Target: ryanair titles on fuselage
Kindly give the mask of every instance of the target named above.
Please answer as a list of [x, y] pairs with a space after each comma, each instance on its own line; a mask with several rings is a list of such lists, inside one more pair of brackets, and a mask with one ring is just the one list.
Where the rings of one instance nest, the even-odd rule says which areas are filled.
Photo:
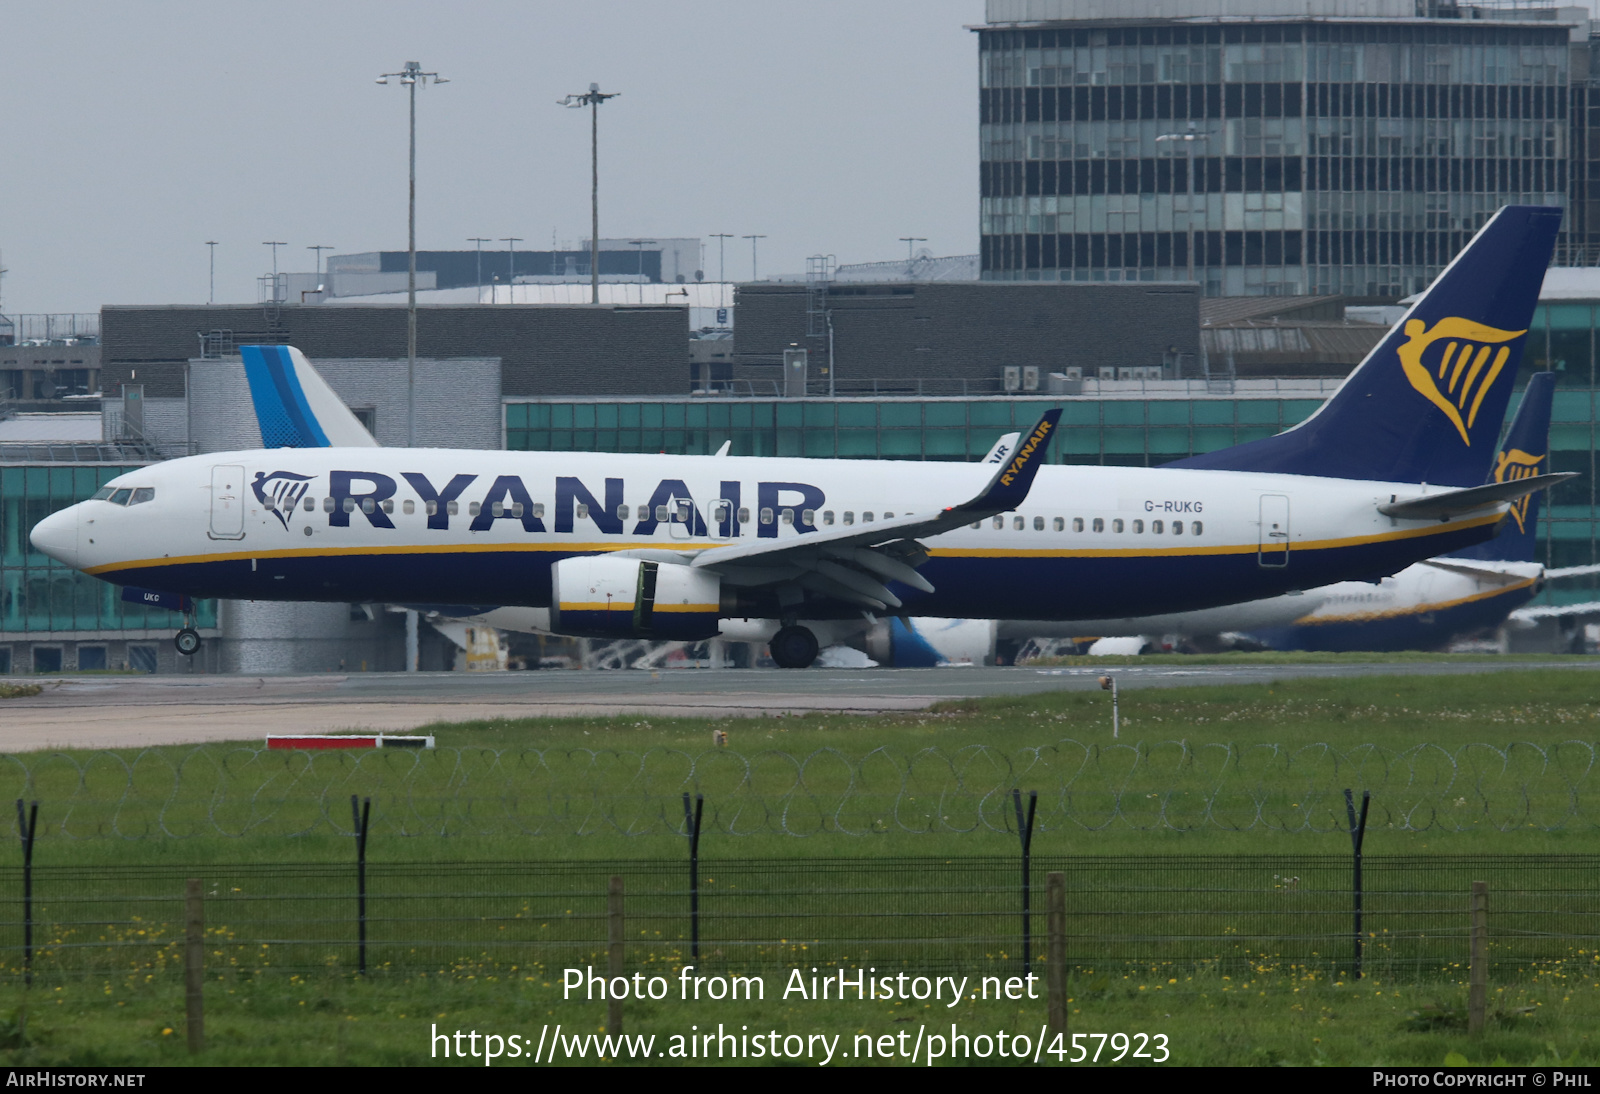
[[[577, 476], [555, 476], [553, 509], [535, 501], [522, 476], [508, 473], [489, 477], [469, 473], [430, 477], [422, 472], [403, 472], [400, 476], [423, 503], [429, 529], [450, 530], [453, 518], [475, 532], [491, 531], [501, 519], [519, 522], [526, 533], [572, 533], [577, 520], [587, 518], [602, 535], [652, 536], [660, 524], [678, 521], [689, 535], [737, 538], [750, 511], [745, 505], [742, 481], [722, 479], [715, 505], [697, 504], [684, 479], [660, 479], [646, 502], [640, 505], [630, 530], [625, 478], [607, 476], [599, 496]], [[299, 512], [323, 512], [328, 527], [349, 527], [352, 516], [363, 516], [375, 528], [394, 529], [391, 504], [401, 486], [392, 475], [369, 470], [329, 470], [327, 493], [319, 506], [311, 490], [315, 477], [282, 470], [256, 473], [251, 488], [257, 500], [288, 530]], [[774, 515], [789, 512], [783, 522], [805, 532], [816, 529], [814, 514], [826, 504], [825, 491], [810, 483], [762, 480], [754, 485], [759, 538], [777, 538], [779, 521]], [[470, 492], [475, 501], [462, 512], [462, 499]]]

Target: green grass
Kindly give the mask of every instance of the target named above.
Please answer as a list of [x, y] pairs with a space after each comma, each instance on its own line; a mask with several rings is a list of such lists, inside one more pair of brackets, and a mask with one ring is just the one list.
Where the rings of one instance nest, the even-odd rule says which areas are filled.
[[[483, 1061], [432, 1057], [431, 1033], [461, 1030], [538, 1039], [541, 1028], [562, 1024], [564, 1035], [604, 1032], [605, 1003], [562, 1000], [559, 970], [530, 968], [502, 977], [376, 975], [363, 979], [329, 974], [243, 978], [218, 973], [206, 986], [206, 1051], [193, 1057], [185, 1049], [184, 994], [176, 976], [150, 981], [117, 978], [50, 986], [0, 988], [0, 1065], [319, 1065], [484, 1066]], [[1075, 1034], [1164, 1034], [1173, 1066], [1327, 1065], [1350, 1066], [1482, 1064], [1595, 1066], [1600, 1024], [1600, 983], [1554, 966], [1525, 972], [1517, 981], [1490, 985], [1490, 1021], [1481, 1037], [1465, 1032], [1466, 985], [1447, 980], [1419, 988], [1376, 980], [1345, 981], [1288, 969], [1265, 969], [1244, 977], [1158, 977], [1135, 972], [1076, 976], [1069, 984], [1069, 1023]], [[856, 1048], [855, 1037], [905, 1036], [909, 1049], [920, 1026], [928, 1033], [1024, 1033], [1032, 1039], [1046, 1020], [1044, 1001], [967, 1000], [953, 1009], [931, 1003], [783, 1000], [785, 976], [768, 976], [764, 1001], [628, 1002], [624, 1008], [624, 1032], [656, 1036], [660, 1050], [691, 1029], [836, 1035], [842, 1052]], [[1086, 1054], [1101, 1046], [1101, 1066], [1111, 1065], [1117, 1044], [1089, 1037]], [[889, 1062], [836, 1058], [832, 1066]], [[500, 1060], [499, 1066], [526, 1066], [527, 1060]], [[991, 1059], [942, 1063], [1021, 1063]]]
[[0, 699], [4, 699], [30, 697], [41, 693], [43, 686], [36, 684], [21, 684], [0, 682]]
[[[1600, 730], [1600, 697], [1588, 672], [1529, 670], [1464, 676], [1375, 677], [1125, 691], [1121, 740], [1110, 739], [1108, 697], [1100, 692], [1068, 691], [946, 703], [926, 712], [865, 717], [837, 715], [709, 721], [658, 718], [493, 720], [428, 726], [442, 748], [436, 753], [267, 753], [250, 744], [0, 757], [0, 798], [41, 800], [40, 863], [342, 861], [349, 857], [349, 795], [374, 797], [372, 856], [379, 860], [680, 858], [683, 790], [706, 794], [706, 856], [981, 855], [1014, 851], [1009, 789], [1040, 790], [1037, 854], [1231, 853], [1288, 850], [1339, 852], [1346, 846], [1343, 788], [1374, 793], [1369, 853], [1520, 853], [1600, 850], [1600, 771], [1593, 771]], [[729, 733], [727, 750], [711, 745], [713, 727]]]

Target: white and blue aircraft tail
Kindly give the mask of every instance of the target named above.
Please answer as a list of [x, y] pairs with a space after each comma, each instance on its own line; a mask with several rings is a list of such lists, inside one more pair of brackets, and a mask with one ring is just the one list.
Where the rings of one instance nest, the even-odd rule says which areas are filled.
[[182, 458], [128, 472], [91, 499], [47, 518], [32, 530], [33, 544], [56, 559], [142, 595], [546, 608], [552, 630], [572, 635], [700, 640], [752, 622], [777, 628], [768, 645], [780, 666], [804, 666], [816, 657], [819, 630], [892, 616], [1090, 619], [1201, 609], [1352, 579], [1372, 579], [1491, 538], [1511, 504], [1557, 478], [1549, 475], [1484, 484], [1561, 213], [1553, 208], [1507, 207], [1495, 215], [1392, 332], [1309, 421], [1278, 436], [1158, 468], [1045, 466], [1061, 412], [1049, 411], [991, 464], [593, 453], [501, 452], [376, 447], [293, 349], [253, 346], [244, 361], [266, 448]]

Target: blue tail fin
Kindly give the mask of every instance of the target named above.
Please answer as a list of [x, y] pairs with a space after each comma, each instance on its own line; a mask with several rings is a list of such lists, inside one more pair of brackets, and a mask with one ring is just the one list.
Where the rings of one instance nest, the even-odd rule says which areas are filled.
[[[1556, 374], [1542, 371], [1532, 376], [1507, 436], [1497, 456], [1489, 481], [1502, 482], [1532, 477], [1549, 471], [1549, 433]], [[1490, 561], [1534, 561], [1536, 557], [1536, 534], [1539, 510], [1543, 492], [1539, 491], [1514, 501], [1495, 539], [1452, 553], [1449, 557]]]
[[278, 345], [243, 345], [240, 351], [264, 447], [373, 447], [378, 443], [296, 348]]
[[1466, 487], [1481, 485], [1487, 478], [1529, 327], [1561, 219], [1560, 208], [1509, 205], [1500, 209], [1324, 405], [1303, 423], [1278, 435], [1168, 464], [1177, 467], [1267, 472]]

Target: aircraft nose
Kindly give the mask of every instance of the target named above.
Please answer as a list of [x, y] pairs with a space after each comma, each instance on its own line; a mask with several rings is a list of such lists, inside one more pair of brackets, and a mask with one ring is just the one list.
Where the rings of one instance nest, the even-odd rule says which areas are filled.
[[33, 527], [29, 540], [34, 548], [53, 559], [73, 568], [78, 567], [78, 555], [79, 507], [75, 505], [50, 515]]

